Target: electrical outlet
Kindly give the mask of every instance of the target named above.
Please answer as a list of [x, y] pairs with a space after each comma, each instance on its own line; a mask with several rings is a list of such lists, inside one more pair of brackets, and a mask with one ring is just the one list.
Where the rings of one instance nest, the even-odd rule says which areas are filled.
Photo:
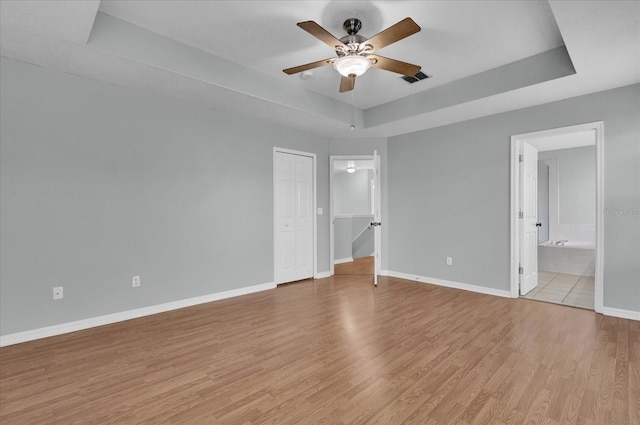
[[453, 263], [452, 257], [446, 257], [446, 264], [449, 266], [451, 266]]
[[53, 299], [56, 300], [63, 299], [63, 287], [54, 287], [53, 290]]
[[140, 276], [133, 276], [132, 279], [132, 287], [139, 287], [141, 285], [141, 281]]

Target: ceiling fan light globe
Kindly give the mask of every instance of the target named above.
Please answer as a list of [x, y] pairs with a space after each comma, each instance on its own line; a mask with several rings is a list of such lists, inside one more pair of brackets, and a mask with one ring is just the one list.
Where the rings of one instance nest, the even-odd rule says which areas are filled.
[[356, 55], [349, 55], [338, 58], [333, 64], [334, 69], [339, 72], [342, 76], [347, 77], [357, 77], [362, 75], [371, 67], [371, 63], [367, 57]]

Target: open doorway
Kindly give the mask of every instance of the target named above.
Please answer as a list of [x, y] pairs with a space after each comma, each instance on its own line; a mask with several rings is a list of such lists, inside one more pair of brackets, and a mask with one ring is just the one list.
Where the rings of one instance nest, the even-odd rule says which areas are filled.
[[512, 267], [511, 292], [514, 297], [521, 297], [600, 311], [602, 307], [602, 141], [602, 122], [512, 136], [512, 240], [511, 249]]
[[373, 156], [332, 156], [330, 160], [331, 174], [330, 192], [331, 202], [331, 248], [332, 274], [341, 275], [374, 275], [375, 229], [372, 225], [374, 221], [375, 203], [375, 165]]

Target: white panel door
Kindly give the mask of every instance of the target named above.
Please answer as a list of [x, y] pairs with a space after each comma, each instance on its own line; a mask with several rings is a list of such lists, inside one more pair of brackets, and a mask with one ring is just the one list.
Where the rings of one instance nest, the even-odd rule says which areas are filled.
[[276, 234], [275, 273], [276, 283], [285, 282], [295, 280], [295, 237], [294, 184], [294, 178], [295, 156], [276, 152], [275, 161], [275, 194]]
[[522, 221], [521, 230], [522, 234], [521, 241], [521, 262], [522, 272], [520, 276], [520, 294], [524, 295], [534, 289], [538, 284], [538, 263], [537, 258], [538, 236], [537, 218], [538, 210], [537, 201], [538, 197], [537, 188], [538, 153], [537, 149], [525, 142], [522, 149], [523, 159], [521, 163], [521, 182], [522, 186], [521, 191], [521, 201]]
[[374, 200], [373, 204], [374, 208], [374, 266], [374, 285], [378, 285], [378, 275], [380, 274], [381, 264], [380, 260], [381, 242], [381, 201], [380, 178], [380, 158], [376, 151], [374, 151], [373, 159], [374, 165], [374, 188], [373, 192]]
[[274, 168], [275, 202], [275, 283], [283, 283], [313, 277], [313, 194], [313, 159], [309, 157], [280, 152], [276, 152]]
[[313, 165], [311, 157], [293, 155], [295, 159], [295, 232], [296, 236], [295, 249], [295, 280], [308, 278], [313, 276], [313, 193], [312, 189], [313, 179]]

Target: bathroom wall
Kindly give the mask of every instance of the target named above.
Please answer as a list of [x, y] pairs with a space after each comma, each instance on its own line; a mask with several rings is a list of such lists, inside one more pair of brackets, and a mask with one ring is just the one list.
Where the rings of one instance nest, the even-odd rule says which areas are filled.
[[595, 146], [587, 146], [574, 148], [539, 152], [539, 160], [549, 165], [549, 240], [553, 242], [560, 240], [568, 240], [572, 242], [595, 244], [595, 215], [596, 209], [595, 188]]
[[538, 222], [542, 225], [538, 229], [538, 243], [543, 243], [549, 241], [550, 232], [549, 229], [549, 165], [543, 161], [538, 161]]

